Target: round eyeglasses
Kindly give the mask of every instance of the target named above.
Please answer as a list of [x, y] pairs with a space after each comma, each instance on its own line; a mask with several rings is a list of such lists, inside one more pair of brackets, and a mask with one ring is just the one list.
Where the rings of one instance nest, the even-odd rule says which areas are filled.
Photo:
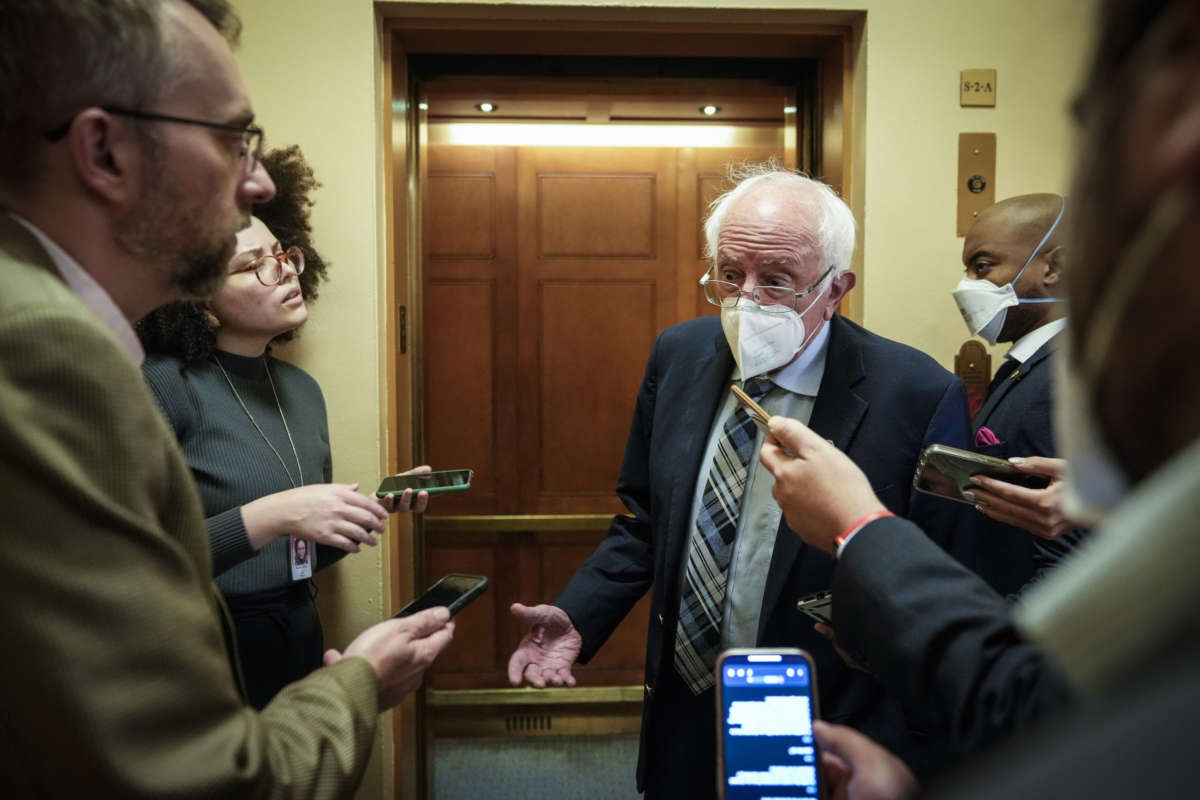
[[288, 263], [297, 275], [303, 274], [305, 267], [305, 259], [303, 251], [297, 246], [292, 246], [280, 254], [265, 255], [258, 258], [247, 267], [247, 271], [253, 270], [261, 284], [268, 287], [277, 285], [283, 281], [284, 277], [283, 263]]
[[757, 286], [751, 291], [743, 291], [741, 284], [713, 279], [707, 272], [699, 281], [707, 301], [713, 305], [723, 308], [735, 308], [743, 297], [748, 296], [766, 313], [784, 313], [794, 310], [799, 298], [807, 295], [814, 291], [821, 282], [833, 272], [835, 267], [831, 266], [805, 290], [797, 292], [791, 287], [777, 286]]

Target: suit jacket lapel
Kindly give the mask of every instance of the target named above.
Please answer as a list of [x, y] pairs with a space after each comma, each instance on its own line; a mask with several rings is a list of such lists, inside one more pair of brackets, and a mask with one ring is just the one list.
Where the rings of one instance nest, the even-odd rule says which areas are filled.
[[980, 410], [973, 421], [973, 427], [976, 431], [987, 423], [989, 417], [996, 407], [1018, 382], [1024, 379], [1041, 362], [1050, 356], [1056, 348], [1060, 332], [1049, 339], [1028, 359], [1017, 368], [1009, 378], [988, 395], [984, 405]]
[[[861, 343], [852, 328], [836, 314], [828, 324], [832, 326], [824, 373], [809, 424], [814, 432], [832, 441], [843, 453], [847, 450], [868, 409], [869, 403], [854, 391], [854, 386], [866, 377]], [[784, 519], [779, 529], [764, 592], [764, 599], [759, 624], [760, 638], [770, 614], [777, 602], [788, 577], [805, 549], [802, 539], [788, 528]]]
[[1022, 379], [1028, 370], [1028, 363], [1023, 363], [1005, 380], [989, 394], [983, 406], [973, 421], [973, 427], [976, 431], [986, 423], [991, 414], [996, 407], [1018, 381]]
[[679, 399], [677, 406], [682, 414], [681, 429], [685, 434], [677, 439], [678, 449], [669, 457], [682, 468], [672, 468], [671, 504], [666, 529], [666, 563], [671, 566], [667, 577], [670, 588], [667, 596], [677, 597], [676, 585], [684, 546], [691, 534], [689, 521], [700, 471], [708, 466], [702, 463], [713, 420], [730, 384], [734, 361], [723, 334], [718, 332], [710, 352], [695, 361], [684, 387], [686, 394]]
[[1048, 358], [1057, 348], [1059, 339], [1062, 335], [1061, 331], [1044, 343], [1025, 363], [1026, 372], [1040, 362]]

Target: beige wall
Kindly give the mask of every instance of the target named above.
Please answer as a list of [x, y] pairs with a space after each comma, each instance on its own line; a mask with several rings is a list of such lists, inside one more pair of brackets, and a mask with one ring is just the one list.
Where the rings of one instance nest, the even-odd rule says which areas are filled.
[[[1078, 0], [836, 0], [777, 2], [592, 2], [544, 2], [559, 6], [644, 6], [792, 9], [867, 9], [857, 111], [855, 183], [862, 201], [862, 306], [867, 327], [925, 350], [947, 365], [966, 333], [947, 293], [958, 279], [961, 242], [954, 233], [958, 132], [990, 131], [998, 134], [997, 198], [1033, 191], [1065, 191], [1071, 153], [1070, 129], [1065, 110], [1086, 45], [1092, 4]], [[324, 289], [305, 334], [285, 355], [312, 372], [324, 388], [329, 409], [336, 479], [373, 487], [383, 466], [381, 272], [384, 230], [379, 145], [381, 79], [375, 10], [371, 0], [235, 0], [246, 26], [239, 58], [270, 144], [300, 143], [323, 183], [314, 214], [316, 241], [332, 264], [332, 283]], [[354, 633], [379, 619], [388, 599], [380, 548], [344, 561], [322, 578], [321, 606], [330, 646], [343, 647]], [[960, 68], [997, 68], [999, 105], [994, 109], [965, 109], [958, 106], [957, 83]], [[374, 798], [391, 782], [383, 758], [376, 758], [360, 795]]]

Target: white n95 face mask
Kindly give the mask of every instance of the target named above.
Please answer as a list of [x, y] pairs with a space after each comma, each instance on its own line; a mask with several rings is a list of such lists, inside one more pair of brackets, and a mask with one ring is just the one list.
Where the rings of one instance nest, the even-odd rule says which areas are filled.
[[987, 280], [968, 278], [964, 276], [952, 293], [954, 299], [971, 335], [979, 336], [992, 345], [997, 344], [1009, 307], [1018, 305], [1020, 301], [1012, 283], [999, 286]]
[[1057, 217], [1017, 274], [1007, 285], [999, 286], [984, 279], [972, 279], [964, 276], [951, 293], [971, 335], [978, 335], [992, 345], [997, 343], [1007, 315], [1007, 309], [1022, 303], [1058, 302], [1058, 298], [1019, 298], [1014, 285], [1029, 265], [1041, 250], [1059, 224], [1065, 211], [1065, 196]]
[[721, 308], [721, 324], [743, 381], [761, 375], [788, 364], [802, 351], [810, 339], [802, 317], [819, 299], [826, 289], [821, 289], [803, 311], [765, 312], [756, 304], [743, 298], [734, 308]]

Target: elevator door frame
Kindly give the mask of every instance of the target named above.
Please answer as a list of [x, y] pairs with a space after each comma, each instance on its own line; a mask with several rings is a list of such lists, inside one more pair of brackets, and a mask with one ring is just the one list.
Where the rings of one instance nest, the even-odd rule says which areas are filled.
[[[376, 6], [381, 60], [383, 168], [391, 178], [385, 185], [383, 210], [387, 260], [384, 277], [386, 365], [385, 399], [386, 451], [390, 471], [404, 469], [420, 455], [422, 365], [420, 291], [422, 258], [420, 200], [425, 168], [422, 112], [407, 57], [417, 53], [691, 57], [762, 57], [815, 59], [819, 65], [815, 176], [836, 187], [861, 219], [862, 181], [855, 169], [855, 97], [863, 91], [855, 82], [867, 13], [860, 11], [598, 7], [377, 2]], [[384, 779], [398, 797], [425, 797], [426, 783], [422, 751], [424, 706], [420, 692], [397, 709], [391, 731], [393, 762]], [[420, 519], [389, 541], [386, 583], [390, 601], [415, 596], [418, 565], [422, 563]], [[861, 321], [861, 292], [854, 294], [847, 316]]]

